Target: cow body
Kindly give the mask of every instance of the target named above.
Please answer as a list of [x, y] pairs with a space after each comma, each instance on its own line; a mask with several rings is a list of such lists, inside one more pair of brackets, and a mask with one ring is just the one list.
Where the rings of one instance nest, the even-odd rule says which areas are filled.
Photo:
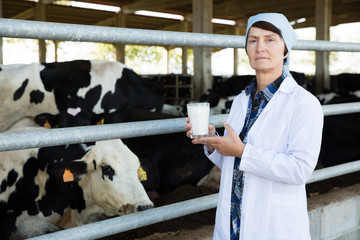
[[4, 131], [8, 129], [11, 124], [24, 117], [35, 117], [39, 114], [46, 113], [57, 115], [59, 120], [58, 125], [64, 127], [75, 124], [71, 122], [76, 117], [78, 126], [83, 125], [87, 125], [97, 114], [108, 113], [134, 107], [148, 109], [154, 109], [160, 111], [165, 100], [163, 87], [161, 82], [154, 82], [146, 81], [139, 76], [120, 62], [76, 60], [70, 62], [48, 63], [42, 64], [38, 63], [26, 64], [0, 65], [0, 80], [1, 84], [0, 93], [0, 103], [2, 107], [0, 114], [0, 131]]
[[39, 77], [39, 72], [44, 68], [42, 65], [33, 63], [34, 64], [18, 64], [1, 66], [0, 77], [1, 86], [0, 91], [1, 116], [0, 117], [0, 131], [2, 132], [8, 129], [12, 124], [25, 117], [31, 116], [35, 116], [40, 113], [47, 112], [54, 114], [58, 113], [53, 94], [54, 93], [46, 91]]
[[[360, 145], [358, 140], [360, 132], [360, 113], [348, 113], [350, 114], [333, 115], [324, 117], [324, 122], [322, 143], [318, 161], [323, 167], [328, 167], [360, 159]], [[340, 91], [335, 92], [330, 92], [317, 95], [318, 98], [323, 105], [330, 104], [336, 104], [356, 102], [360, 102], [360, 99], [357, 95], [350, 91], [346, 92]]]
[[[138, 178], [139, 159], [123, 144], [121, 140], [98, 141], [95, 145], [77, 144], [4, 152], [0, 152], [0, 239], [8, 239], [13, 232], [16, 237], [25, 238], [43, 234], [59, 229], [58, 226], [65, 227], [77, 226], [86, 223], [95, 214], [110, 216], [122, 215], [134, 212], [139, 208], [151, 208], [152, 204]], [[62, 177], [65, 169], [69, 170], [73, 177], [67, 182]], [[68, 221], [61, 220], [65, 213], [70, 217]], [[36, 130], [39, 128], [27, 128], [27, 130]]]
[[[147, 191], [155, 191], [161, 194], [169, 193], [181, 185], [188, 184], [196, 185], [200, 179], [208, 173], [214, 165], [205, 155], [202, 145], [194, 145], [186, 136], [183, 132], [175, 133], [147, 136], [122, 139], [131, 151], [139, 157], [142, 168], [147, 172], [147, 180], [141, 182]], [[129, 109], [122, 112], [115, 112], [111, 114], [102, 116], [104, 124], [155, 120], [176, 118], [176, 116], [159, 112], [154, 112], [144, 109]]]

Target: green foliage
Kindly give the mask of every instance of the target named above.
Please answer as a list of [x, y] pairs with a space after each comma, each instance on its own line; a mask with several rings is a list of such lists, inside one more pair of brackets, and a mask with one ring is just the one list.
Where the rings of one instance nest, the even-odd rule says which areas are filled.
[[164, 55], [163, 50], [164, 52], [164, 47], [155, 46], [151, 46], [131, 45], [126, 45], [125, 50], [125, 52], [126, 60], [142, 62], [157, 63], [159, 63], [161, 59]]
[[107, 60], [116, 59], [116, 53], [114, 45], [112, 44], [98, 43], [97, 45], [96, 43], [96, 48], [89, 53], [93, 56], [95, 57], [92, 59], [103, 60]]

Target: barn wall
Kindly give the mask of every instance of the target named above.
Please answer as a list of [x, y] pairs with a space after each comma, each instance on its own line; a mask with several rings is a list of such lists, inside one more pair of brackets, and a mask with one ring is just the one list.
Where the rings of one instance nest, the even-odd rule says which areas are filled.
[[360, 183], [343, 189], [313, 197], [308, 200], [308, 207], [309, 211], [311, 239], [314, 240], [360, 240]]

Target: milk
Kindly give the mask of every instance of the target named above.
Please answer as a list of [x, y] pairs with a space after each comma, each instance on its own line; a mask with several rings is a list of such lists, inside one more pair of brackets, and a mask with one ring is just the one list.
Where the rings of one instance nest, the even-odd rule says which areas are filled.
[[187, 104], [187, 109], [189, 120], [191, 125], [191, 129], [193, 133], [191, 138], [197, 138], [207, 136], [209, 135], [208, 124], [209, 126], [209, 116], [210, 110], [209, 103], [189, 103], [191, 104]]

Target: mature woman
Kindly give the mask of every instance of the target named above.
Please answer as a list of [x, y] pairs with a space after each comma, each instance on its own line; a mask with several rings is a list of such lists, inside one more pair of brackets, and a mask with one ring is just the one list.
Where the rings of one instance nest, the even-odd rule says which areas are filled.
[[[249, 18], [246, 33], [246, 49], [251, 67], [256, 71], [256, 78], [235, 98], [227, 121], [224, 125], [225, 132], [223, 137], [205, 137], [192, 140], [194, 144], [204, 144], [205, 153], [212, 162], [222, 169], [220, 192], [217, 209], [214, 239], [266, 240], [271, 239], [310, 239], [305, 183], [310, 177], [315, 167], [320, 149], [323, 123], [323, 112], [317, 99], [298, 84], [288, 72], [289, 55], [292, 46], [297, 40], [297, 36], [285, 16], [275, 13], [263, 13]], [[188, 122], [185, 126], [188, 138], [192, 135], [191, 126]], [[210, 124], [209, 129], [210, 135], [215, 135], [215, 129]]]

